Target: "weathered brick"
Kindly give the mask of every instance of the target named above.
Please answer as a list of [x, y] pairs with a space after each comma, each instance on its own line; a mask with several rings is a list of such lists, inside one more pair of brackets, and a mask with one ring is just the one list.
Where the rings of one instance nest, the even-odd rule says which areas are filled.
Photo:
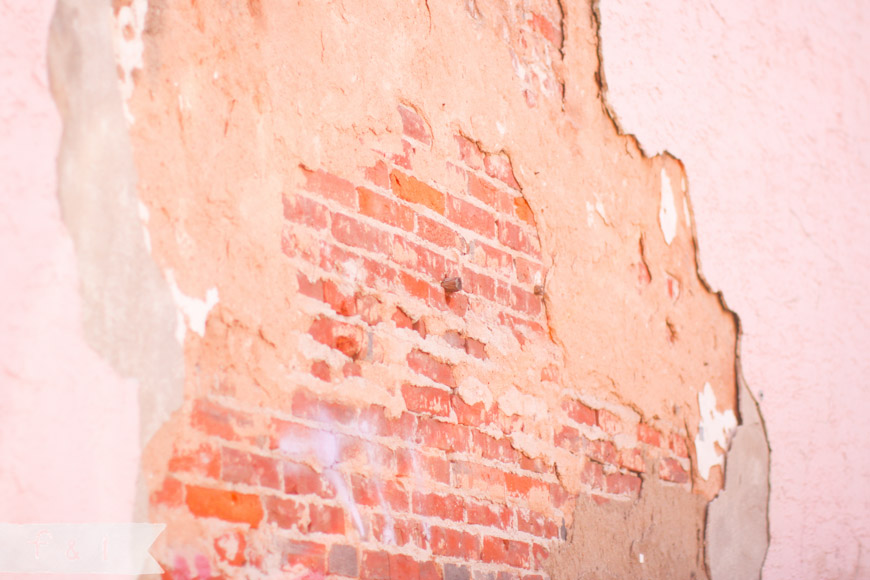
[[172, 507], [178, 507], [184, 502], [184, 486], [179, 480], [171, 476], [167, 476], [163, 481], [160, 488], [151, 493], [149, 497], [149, 501], [151, 505], [164, 505]]
[[636, 472], [641, 473], [645, 471], [645, 466], [643, 454], [641, 450], [636, 448], [619, 449], [618, 456], [618, 465], [623, 468]]
[[457, 197], [449, 196], [447, 202], [445, 216], [452, 222], [462, 227], [475, 232], [487, 238], [495, 238], [496, 230], [496, 223], [494, 215], [491, 212], [467, 202]]
[[345, 515], [344, 511], [341, 507], [335, 506], [313, 504], [309, 506], [310, 516], [310, 521], [308, 529], [311, 532], [317, 532], [331, 534], [345, 534]]
[[449, 417], [451, 409], [449, 392], [439, 389], [428, 387], [420, 387], [408, 384], [402, 385], [402, 394], [409, 411], [419, 413], [445, 417]]
[[406, 512], [410, 509], [409, 495], [402, 481], [374, 479], [360, 474], [352, 474], [351, 479], [351, 487], [354, 500], [358, 505], [387, 508], [393, 511]]
[[393, 155], [390, 159], [393, 164], [402, 168], [408, 171], [412, 171], [412, 159], [416, 152], [415, 148], [408, 140], [404, 139], [402, 141], [402, 153]]
[[283, 203], [283, 212], [284, 218], [297, 224], [303, 225], [322, 230], [329, 228], [331, 214], [328, 208], [324, 205], [317, 202], [301, 196], [292, 196], [284, 195], [282, 199]]
[[330, 548], [328, 558], [328, 573], [349, 577], [357, 577], [359, 572], [358, 559], [358, 552], [356, 547], [349, 545], [335, 544]]
[[412, 508], [415, 513], [426, 516], [434, 516], [457, 521], [464, 521], [465, 515], [464, 503], [462, 499], [454, 495], [445, 495], [432, 493], [414, 492], [413, 497]]
[[600, 427], [607, 433], [611, 435], [615, 435], [623, 431], [623, 423], [619, 416], [605, 409], [598, 409], [596, 415], [596, 424]]
[[476, 535], [466, 532], [434, 525], [430, 529], [430, 547], [433, 554], [440, 556], [446, 556], [470, 560], [478, 558], [480, 553], [480, 543], [479, 539]]
[[336, 283], [330, 280], [324, 280], [322, 283], [323, 301], [331, 306], [335, 312], [344, 316], [354, 316], [357, 312], [356, 297], [352, 294], [348, 294], [343, 292]]
[[227, 482], [279, 489], [283, 487], [282, 479], [279, 473], [279, 461], [273, 458], [225, 447], [221, 451], [221, 469], [222, 479]]
[[479, 242], [474, 245], [482, 254], [484, 258], [482, 265], [486, 268], [506, 277], [510, 275], [513, 267], [513, 259], [511, 255], [484, 243]]
[[545, 496], [549, 495], [549, 487], [547, 483], [528, 476], [511, 473], [505, 473], [505, 479], [506, 489], [509, 495], [515, 497], [527, 500], [533, 493]]
[[341, 214], [334, 214], [332, 224], [331, 231], [335, 239], [344, 244], [388, 256], [391, 252], [391, 236], [388, 232], [367, 224], [348, 216]]
[[310, 371], [313, 376], [325, 382], [330, 382], [332, 377], [332, 370], [330, 366], [327, 362], [320, 360], [312, 362]]
[[246, 553], [246, 541], [244, 533], [240, 530], [230, 530], [216, 537], [213, 543], [214, 549], [220, 560], [232, 566], [242, 566], [247, 562]]
[[364, 334], [361, 328], [323, 316], [320, 316], [312, 322], [308, 332], [316, 341], [332, 348], [353, 359], [358, 357], [363, 348]]
[[482, 342], [467, 336], [465, 345], [465, 349], [468, 354], [482, 360], [486, 360], [488, 356], [486, 352], [486, 345]]
[[220, 476], [221, 466], [221, 455], [216, 447], [208, 443], [204, 443], [194, 448], [180, 449], [176, 446], [173, 450], [173, 454], [169, 461], [168, 468], [171, 473], [189, 473], [217, 480]]
[[606, 463], [614, 465], [617, 463], [617, 454], [615, 446], [612, 442], [603, 440], [589, 440], [585, 438], [585, 452], [588, 457], [600, 463]]
[[462, 135], [455, 135], [455, 140], [459, 150], [459, 157], [470, 169], [479, 170], [483, 169], [484, 157], [476, 143]]
[[286, 529], [297, 529], [304, 532], [308, 530], [308, 505], [291, 499], [285, 499], [272, 496], [266, 496], [262, 499], [265, 505], [267, 519], [281, 528]]
[[661, 445], [661, 436], [659, 431], [652, 427], [644, 423], [639, 423], [637, 429], [637, 437], [639, 441], [657, 447]]
[[688, 458], [688, 446], [684, 437], [675, 433], [671, 433], [669, 439], [669, 449], [677, 456], [683, 458]]
[[359, 210], [362, 215], [368, 216], [390, 225], [409, 231], [414, 230], [414, 212], [407, 207], [403, 206], [388, 198], [363, 187], [358, 187], [359, 203]]
[[186, 485], [186, 503], [192, 514], [198, 517], [214, 517], [226, 521], [233, 522], [246, 523], [253, 527], [257, 528], [264, 515], [263, 509], [258, 495], [241, 493], [233, 490], [217, 489], [191, 485]]
[[487, 154], [484, 160], [484, 164], [485, 172], [491, 177], [498, 180], [515, 189], [520, 191], [520, 187], [514, 176], [513, 169], [509, 158], [504, 154]]
[[398, 171], [392, 171], [390, 177], [391, 187], [394, 194], [401, 199], [413, 203], [419, 204], [427, 207], [440, 214], [444, 214], [445, 210], [445, 195], [436, 189], [420, 181], [415, 178], [404, 174]]
[[451, 467], [452, 486], [456, 487], [473, 490], [494, 501], [502, 501], [506, 500], [505, 483], [505, 472], [488, 466], [461, 461], [453, 461]]
[[324, 475], [319, 473], [309, 466], [304, 464], [293, 462], [285, 462], [283, 466], [284, 488], [284, 492], [289, 495], [300, 495], [315, 494], [321, 497], [330, 499], [336, 497], [336, 492], [332, 484]]
[[559, 527], [557, 523], [541, 514], [528, 510], [521, 509], [517, 511], [517, 530], [524, 532], [543, 538], [556, 538], [559, 534]]
[[427, 447], [449, 452], [464, 452], [468, 450], [470, 442], [470, 434], [467, 427], [445, 422], [432, 418], [421, 416], [418, 421], [416, 442]]
[[406, 359], [410, 369], [415, 372], [427, 377], [434, 381], [445, 385], [451, 388], [455, 388], [455, 381], [452, 366], [436, 359], [433, 356], [418, 349], [414, 349], [407, 355]]
[[490, 424], [495, 420], [496, 414], [495, 408], [487, 410], [483, 403], [479, 402], [473, 405], [469, 405], [457, 395], [454, 395], [451, 401], [457, 420], [459, 424], [477, 427]]
[[583, 442], [578, 430], [570, 426], [564, 425], [558, 428], [560, 429], [554, 434], [554, 444], [570, 451], [573, 453], [578, 454], [583, 452]]
[[513, 511], [508, 506], [490, 503], [485, 503], [471, 502], [467, 504], [467, 523], [499, 528], [497, 529], [506, 530], [510, 529]]
[[425, 454], [416, 450], [398, 449], [396, 453], [397, 467], [397, 477], [409, 477], [416, 481], [421, 479], [443, 484], [450, 484], [450, 462], [440, 457]]
[[323, 281], [319, 279], [312, 281], [304, 274], [300, 272], [297, 275], [297, 281], [300, 294], [322, 301], [324, 300]]
[[522, 257], [516, 257], [514, 260], [514, 268], [518, 282], [526, 284], [533, 284], [541, 282], [543, 278], [543, 270], [541, 265], [537, 262], [526, 259]]
[[496, 291], [496, 282], [492, 277], [482, 273], [477, 272], [468, 268], [463, 268], [461, 276], [463, 281], [463, 290], [468, 293], [478, 295], [488, 300], [494, 300]]
[[594, 490], [602, 491], [606, 489], [603, 469], [601, 464], [587, 460], [581, 472], [581, 482], [589, 486]]
[[528, 543], [514, 540], [503, 539], [498, 537], [486, 536], [483, 540], [481, 554], [481, 559], [483, 562], [504, 564], [519, 568], [527, 568], [530, 562], [530, 547]]
[[394, 250], [392, 259], [398, 264], [414, 270], [429, 280], [440, 282], [448, 270], [447, 261], [445, 257], [409, 240], [398, 236], [394, 239], [393, 246]]
[[411, 107], [404, 105], [399, 105], [398, 109], [402, 122], [404, 135], [414, 139], [428, 146], [432, 145], [432, 137], [427, 124], [420, 114]]
[[357, 424], [361, 433], [382, 436], [393, 436], [407, 440], [412, 438], [416, 432], [417, 421], [416, 416], [410, 413], [403, 413], [397, 417], [392, 417], [382, 405], [371, 405], [360, 410], [360, 416]]
[[390, 569], [390, 556], [388, 552], [382, 551], [374, 551], [366, 550], [362, 556], [362, 563], [360, 571], [360, 578], [363, 580], [391, 580]]
[[287, 540], [282, 547], [282, 557], [288, 566], [292, 566], [298, 564], [304, 566], [310, 572], [315, 572], [326, 573], [326, 546], [313, 542], [294, 540]]
[[528, 233], [521, 227], [507, 220], [501, 219], [497, 221], [498, 227], [498, 239], [501, 244], [512, 249], [536, 258], [540, 258], [540, 249], [537, 240], [530, 237]]
[[389, 188], [389, 171], [387, 166], [382, 160], [378, 160], [373, 166], [365, 168], [364, 172], [364, 176], [367, 181], [372, 184], [382, 188]]
[[617, 472], [606, 475], [606, 490], [610, 493], [623, 495], [636, 494], [640, 491], [641, 485], [641, 480], [639, 476], [632, 474], [621, 473]]
[[417, 215], [416, 228], [415, 233], [421, 238], [446, 249], [464, 249], [465, 245], [460, 235], [452, 228], [422, 215]]
[[321, 170], [313, 171], [303, 167], [302, 169], [306, 182], [303, 187], [308, 191], [336, 201], [348, 207], [356, 209], [356, 192], [353, 184], [348, 181]]
[[191, 415], [191, 425], [196, 429], [208, 435], [215, 436], [227, 440], [237, 441], [239, 438], [234, 427], [235, 413], [225, 407], [204, 399], [198, 399], [194, 403]]
[[428, 302], [432, 292], [432, 285], [428, 282], [418, 277], [404, 272], [399, 272], [399, 279], [403, 287], [409, 295], [421, 300]]
[[689, 481], [689, 477], [687, 473], [680, 463], [680, 462], [672, 458], [662, 458], [659, 463], [659, 477], [664, 480], [676, 483], [685, 483]]
[[562, 44], [562, 35], [561, 28], [550, 21], [550, 20], [538, 13], [531, 12], [530, 24], [531, 28], [540, 34], [552, 44], [555, 48], [560, 48]]
[[292, 413], [298, 417], [315, 421], [330, 423], [336, 422], [342, 424], [349, 424], [355, 421], [357, 414], [357, 410], [354, 406], [325, 400], [313, 393], [304, 389], [299, 389], [292, 395]]
[[569, 418], [576, 422], [581, 424], [596, 425], [596, 411], [593, 409], [573, 399], [567, 399], [562, 402], [562, 408], [567, 414]]
[[532, 211], [526, 199], [520, 196], [513, 199], [513, 204], [514, 214], [517, 218], [533, 227], [536, 227], [536, 222]]
[[496, 210], [505, 213], [513, 213], [513, 196], [508, 194], [496, 187], [486, 180], [472, 173], [468, 173], [468, 191], [470, 195]]
[[538, 316], [542, 310], [542, 303], [541, 298], [530, 292], [516, 286], [512, 286], [511, 291], [510, 306], [515, 310], [531, 316]]

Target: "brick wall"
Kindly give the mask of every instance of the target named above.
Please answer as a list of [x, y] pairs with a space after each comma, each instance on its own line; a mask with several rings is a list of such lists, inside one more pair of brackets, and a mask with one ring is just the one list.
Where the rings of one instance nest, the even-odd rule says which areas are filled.
[[[688, 490], [690, 466], [685, 434], [642, 422], [635, 410], [591, 399], [561, 379], [562, 350], [549, 338], [545, 275], [535, 219], [505, 154], [484, 151], [463, 134], [436, 148], [426, 119], [409, 103], [397, 107], [404, 133], [402, 155], [379, 154], [371, 167], [298, 167], [282, 195], [284, 226], [278, 251], [295, 275], [295, 285], [281, 290], [294, 324], [285, 340], [288, 360], [272, 361], [273, 388], [246, 381], [239, 354], [227, 354], [227, 368], [210, 375], [181, 409], [166, 468], [151, 486], [151, 519], [171, 525], [159, 556], [169, 578], [254, 577], [401, 579], [546, 579], [543, 563], [572, 527], [574, 499], [584, 493], [603, 501], [632, 501], [642, 489], [641, 473]], [[232, 352], [223, 323], [211, 318], [206, 337]], [[461, 291], [448, 292], [441, 284], [447, 278], [461, 278]], [[265, 387], [268, 397], [250, 394]], [[269, 347], [269, 336], [256, 338]]]

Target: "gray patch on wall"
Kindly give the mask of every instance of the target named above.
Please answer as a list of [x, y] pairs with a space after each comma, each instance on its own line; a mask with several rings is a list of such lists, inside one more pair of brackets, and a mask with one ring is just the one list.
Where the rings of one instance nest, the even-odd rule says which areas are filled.
[[727, 455], [724, 488], [708, 506], [706, 532], [706, 560], [713, 580], [752, 580], [759, 579], [769, 543], [768, 513], [769, 497], [769, 473], [770, 451], [762, 418], [756, 402], [743, 381], [738, 355], [737, 362], [738, 403], [741, 422], [733, 438]]
[[[51, 23], [48, 58], [51, 89], [64, 125], [58, 158], [58, 194], [62, 217], [74, 243], [80, 282], [84, 334], [89, 345], [122, 376], [139, 380], [140, 436], [142, 447], [182, 401], [183, 351], [174, 336], [176, 310], [167, 284], [148, 252], [138, 211], [137, 184], [132, 148], [123, 111], [111, 34], [111, 3], [99, 0], [59, 0]], [[140, 473], [137, 489], [136, 518], [144, 517], [146, 506], [145, 487]]]

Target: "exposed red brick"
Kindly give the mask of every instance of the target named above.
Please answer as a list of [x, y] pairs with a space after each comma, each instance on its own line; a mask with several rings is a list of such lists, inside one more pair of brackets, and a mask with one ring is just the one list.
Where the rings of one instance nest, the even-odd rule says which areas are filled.
[[433, 554], [440, 556], [447, 556], [471, 560], [478, 559], [480, 552], [480, 542], [478, 537], [474, 534], [435, 525], [430, 528], [430, 547]]
[[602, 490], [606, 489], [603, 469], [601, 464], [591, 461], [586, 461], [581, 474], [581, 482], [596, 490]]
[[432, 137], [427, 124], [417, 111], [405, 105], [399, 105], [398, 109], [402, 122], [404, 135], [414, 139], [428, 146], [432, 145]]
[[482, 342], [467, 336], [465, 345], [465, 349], [468, 354], [485, 361], [488, 357], [486, 351], [486, 345]]
[[301, 196], [290, 196], [286, 195], [282, 197], [283, 205], [283, 212], [284, 218], [297, 224], [303, 225], [322, 230], [328, 229], [330, 221], [330, 211], [326, 206], [317, 202]]
[[336, 497], [336, 493], [334, 487], [324, 475], [319, 473], [309, 466], [304, 464], [293, 462], [285, 462], [283, 466], [284, 492], [289, 495], [300, 495], [315, 494], [321, 497], [331, 499]]
[[312, 171], [302, 167], [306, 182], [303, 186], [306, 190], [336, 201], [351, 208], [356, 208], [356, 192], [353, 184], [346, 180], [337, 177], [322, 170]]
[[570, 426], [562, 425], [554, 436], [554, 444], [570, 451], [573, 453], [578, 454], [583, 452], [583, 446], [581, 437], [578, 430]]
[[359, 474], [352, 474], [351, 479], [351, 484], [354, 501], [360, 505], [372, 507], [381, 507], [385, 501], [391, 510], [401, 512], [407, 512], [410, 507], [409, 495], [402, 481], [387, 480], [383, 481]]
[[408, 176], [398, 171], [393, 171], [390, 176], [390, 180], [393, 193], [399, 198], [412, 203], [420, 204], [427, 207], [440, 214], [444, 214], [445, 210], [445, 195], [441, 192], [411, 176]]
[[389, 188], [389, 171], [387, 166], [383, 161], [379, 160], [373, 166], [365, 168], [364, 173], [365, 179], [372, 184], [384, 188]]
[[312, 542], [293, 540], [289, 540], [282, 546], [282, 556], [287, 565], [291, 566], [299, 564], [307, 568], [310, 572], [326, 573], [326, 548], [324, 545]]
[[413, 437], [416, 431], [416, 416], [409, 413], [403, 413], [398, 417], [390, 417], [383, 406], [371, 405], [360, 410], [360, 416], [357, 424], [360, 431], [365, 434], [384, 436], [393, 436], [407, 440]]
[[317, 341], [341, 352], [354, 360], [360, 353], [363, 347], [363, 332], [361, 328], [323, 316], [314, 320], [309, 328], [309, 334]]
[[611, 412], [604, 409], [597, 410], [597, 415], [596, 419], [598, 426], [602, 428], [607, 434], [614, 435], [620, 433], [622, 430], [622, 421], [618, 416]]
[[515, 189], [520, 191], [520, 187], [514, 176], [513, 170], [509, 158], [503, 154], [488, 154], [484, 159], [485, 172], [491, 177], [498, 180]]
[[683, 458], [688, 458], [688, 449], [686, 439], [682, 436], [675, 433], [672, 433], [669, 438], [669, 448], [676, 456]]
[[324, 505], [313, 504], [309, 506], [310, 516], [310, 521], [308, 529], [311, 532], [317, 532], [331, 534], [345, 534], [345, 516], [344, 511], [341, 507]]
[[541, 514], [528, 510], [517, 510], [517, 530], [524, 532], [543, 538], [556, 538], [559, 534], [559, 527], [557, 523]]
[[422, 479], [444, 484], [450, 484], [450, 462], [440, 457], [428, 455], [414, 450], [404, 449], [396, 449], [397, 473], [398, 477], [411, 477], [416, 481]]
[[503, 530], [510, 529], [513, 511], [508, 506], [490, 503], [485, 503], [471, 502], [467, 504], [467, 522], [470, 524], [475, 524], [493, 527]]
[[458, 423], [465, 425], [477, 427], [490, 424], [495, 420], [496, 414], [494, 409], [487, 410], [483, 403], [479, 402], [473, 405], [469, 405], [457, 395], [454, 395], [451, 401]]
[[428, 301], [431, 295], [432, 287], [430, 283], [418, 277], [403, 272], [399, 272], [399, 279], [402, 285], [409, 295], [424, 301]]
[[[460, 461], [451, 462], [452, 483], [454, 487], [458, 487], [493, 493], [499, 490], [504, 494], [505, 486], [505, 471], [484, 465]], [[503, 498], [493, 496], [493, 499], [497, 499], [502, 500]]]
[[279, 490], [283, 488], [282, 476], [279, 472], [279, 461], [273, 458], [225, 447], [221, 450], [221, 472], [223, 480], [232, 483], [240, 483], [253, 486], [266, 487]]
[[508, 194], [496, 187], [486, 180], [472, 173], [468, 173], [468, 191], [470, 195], [496, 210], [505, 213], [513, 213], [513, 196]]
[[430, 493], [414, 492], [413, 497], [412, 508], [415, 513], [426, 516], [433, 516], [458, 521], [464, 521], [465, 517], [464, 503], [462, 499], [454, 495], [445, 495]]
[[360, 570], [360, 578], [363, 580], [391, 580], [390, 567], [390, 556], [388, 552], [382, 551], [372, 551], [366, 550], [362, 556], [362, 562]]
[[608, 474], [606, 477], [606, 490], [610, 493], [624, 495], [636, 494], [640, 491], [641, 485], [641, 481], [640, 477], [634, 474], [617, 473]]
[[508, 565], [519, 568], [528, 568], [530, 561], [530, 548], [529, 543], [489, 536], [483, 538], [481, 554], [481, 561], [489, 563], [495, 563]]
[[394, 313], [391, 319], [395, 324], [397, 328], [412, 329], [414, 322], [405, 312], [398, 308], [394, 312]]
[[539, 33], [557, 48], [560, 48], [562, 43], [562, 33], [560, 28], [553, 24], [550, 20], [539, 14], [532, 12], [530, 23], [532, 29]]
[[388, 256], [391, 252], [391, 242], [392, 238], [390, 234], [382, 230], [361, 222], [351, 217], [341, 214], [334, 214], [332, 224], [331, 231], [335, 239], [344, 244]]
[[213, 517], [231, 522], [247, 523], [253, 527], [257, 528], [264, 515], [263, 509], [258, 495], [246, 494], [231, 490], [217, 489], [191, 485], [186, 485], [186, 504], [193, 515], [200, 517]]
[[476, 170], [483, 169], [483, 164], [484, 156], [478, 147], [477, 144], [462, 135], [455, 135], [455, 140], [458, 146], [460, 159], [470, 168]]
[[641, 473], [645, 471], [645, 466], [643, 454], [640, 449], [633, 448], [629, 449], [623, 449], [618, 452], [618, 465], [626, 469], [636, 472]]
[[617, 463], [617, 454], [615, 446], [611, 442], [603, 440], [587, 440], [585, 442], [585, 451], [588, 457], [601, 463], [608, 463], [614, 465]]
[[168, 476], [163, 481], [161, 487], [150, 494], [148, 502], [152, 505], [157, 505], [162, 504], [167, 506], [176, 507], [182, 505], [184, 498], [184, 487], [182, 483], [174, 477]]
[[368, 216], [390, 225], [409, 231], [414, 230], [414, 212], [408, 208], [382, 195], [363, 187], [358, 187], [359, 201], [359, 210], [362, 215]]
[[475, 246], [483, 252], [484, 260], [484, 266], [488, 269], [490, 269], [503, 276], [508, 277], [513, 269], [513, 258], [510, 254], [487, 244], [478, 242]]
[[495, 460], [514, 464], [518, 462], [518, 454], [513, 448], [509, 439], [503, 437], [497, 438], [477, 430], [472, 430], [472, 451], [486, 459]]
[[433, 356], [418, 349], [414, 349], [406, 357], [407, 362], [411, 370], [429, 378], [434, 381], [445, 385], [451, 388], [455, 388], [455, 381], [452, 366], [437, 360]]
[[359, 573], [358, 558], [358, 552], [356, 547], [349, 545], [335, 544], [330, 548], [328, 558], [328, 573], [348, 577], [357, 577]]
[[208, 443], [204, 443], [195, 448], [189, 449], [180, 449], [176, 446], [173, 450], [173, 454], [169, 461], [168, 468], [171, 473], [189, 473], [209, 478], [216, 479], [220, 478], [221, 462], [221, 457], [220, 453], [216, 447]]
[[205, 399], [199, 399], [194, 402], [193, 409], [191, 413], [191, 423], [194, 428], [209, 435], [216, 436], [226, 440], [238, 440], [239, 438], [234, 427], [236, 413], [222, 406]]
[[308, 530], [307, 522], [308, 506], [295, 500], [282, 498], [271, 496], [265, 496], [263, 499], [266, 511], [266, 516], [269, 521], [284, 529], [297, 529], [304, 532]]
[[542, 310], [542, 303], [541, 298], [530, 292], [515, 286], [511, 286], [511, 295], [510, 306], [515, 310], [532, 316], [536, 316], [540, 314]]
[[532, 227], [536, 227], [536, 222], [532, 211], [528, 203], [524, 197], [517, 197], [513, 199], [514, 211], [514, 215], [519, 219], [527, 223]]
[[450, 403], [450, 393], [444, 390], [427, 387], [420, 387], [408, 384], [402, 385], [402, 394], [408, 409], [413, 412], [445, 417], [449, 417], [451, 408]]
[[525, 499], [529, 498], [534, 488], [540, 493], [549, 494], [549, 487], [546, 483], [524, 475], [520, 475], [512, 473], [505, 473], [505, 480], [506, 488], [509, 495]]
[[295, 416], [306, 419], [330, 423], [335, 422], [342, 424], [348, 424], [355, 421], [357, 414], [357, 409], [353, 406], [324, 400], [317, 395], [304, 389], [299, 389], [292, 395], [292, 412]]
[[464, 452], [468, 450], [470, 442], [470, 434], [467, 427], [445, 422], [432, 418], [421, 416], [418, 421], [416, 442], [425, 446], [450, 452]]
[[357, 312], [357, 305], [355, 296], [343, 293], [335, 282], [328, 280], [322, 281], [323, 301], [330, 305], [335, 312], [344, 316], [354, 316]]
[[417, 215], [416, 228], [415, 233], [423, 239], [447, 249], [464, 249], [464, 244], [462, 239], [456, 231], [450, 227], [435, 221], [425, 216]]
[[676, 483], [685, 483], [689, 481], [688, 474], [682, 466], [680, 462], [672, 458], [662, 458], [659, 463], [659, 477], [664, 480]]
[[660, 432], [652, 427], [644, 423], [639, 423], [637, 429], [637, 437], [639, 441], [655, 446], [660, 446], [661, 440]]
[[420, 245], [397, 236], [393, 243], [394, 250], [393, 260], [400, 265], [405, 266], [433, 281], [440, 281], [448, 269], [445, 257]]
[[306, 275], [301, 272], [297, 274], [297, 280], [300, 294], [322, 301], [324, 300], [323, 281], [319, 279], [311, 282]]
[[525, 230], [519, 226], [507, 220], [501, 219], [498, 222], [498, 239], [500, 243], [510, 248], [536, 258], [540, 258], [540, 250], [537, 240], [533, 240]]
[[528, 284], [539, 283], [542, 279], [542, 268], [539, 263], [520, 257], [516, 257], [514, 260], [514, 268], [517, 278], [520, 283]]
[[331, 366], [326, 362], [321, 360], [319, 361], [315, 361], [312, 363], [310, 371], [313, 376], [323, 381], [327, 382], [331, 381]]
[[375, 540], [382, 543], [394, 543], [398, 546], [418, 546], [428, 550], [423, 524], [417, 519], [407, 519], [393, 515], [387, 516], [383, 514], [374, 513], [371, 518], [373, 535]]
[[489, 211], [478, 207], [457, 197], [449, 196], [446, 206], [446, 218], [460, 226], [475, 232], [488, 238], [494, 238], [496, 231], [496, 224], [494, 215]]
[[573, 399], [569, 399], [562, 402], [562, 408], [567, 414], [569, 418], [580, 424], [596, 425], [596, 411], [593, 409]]
[[495, 299], [496, 281], [491, 277], [466, 268], [464, 268], [461, 275], [463, 282], [463, 290], [470, 294], [475, 294], [489, 300]]
[[403, 138], [402, 145], [402, 153], [393, 155], [390, 159], [394, 165], [401, 167], [406, 170], [411, 171], [412, 167], [412, 159], [416, 152], [416, 150], [412, 144], [407, 140]]

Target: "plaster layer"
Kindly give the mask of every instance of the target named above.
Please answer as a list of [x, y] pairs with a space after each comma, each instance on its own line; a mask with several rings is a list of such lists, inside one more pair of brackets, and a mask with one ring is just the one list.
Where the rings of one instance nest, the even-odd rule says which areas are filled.
[[870, 340], [868, 284], [870, 280], [870, 213], [865, 209], [870, 172], [870, 83], [870, 40], [865, 33], [870, 16], [866, 4], [760, 3], [631, 2], [604, 0], [600, 4], [607, 100], [625, 132], [636, 135], [645, 152], [669, 151], [684, 161], [690, 178], [704, 275], [714, 289], [721, 289], [742, 320], [741, 358], [747, 385], [761, 406], [771, 444], [770, 550], [764, 567], [764, 579], [867, 577], [870, 534], [870, 457], [860, 446], [868, 437], [866, 416], [870, 408], [870, 361], [865, 352]]

